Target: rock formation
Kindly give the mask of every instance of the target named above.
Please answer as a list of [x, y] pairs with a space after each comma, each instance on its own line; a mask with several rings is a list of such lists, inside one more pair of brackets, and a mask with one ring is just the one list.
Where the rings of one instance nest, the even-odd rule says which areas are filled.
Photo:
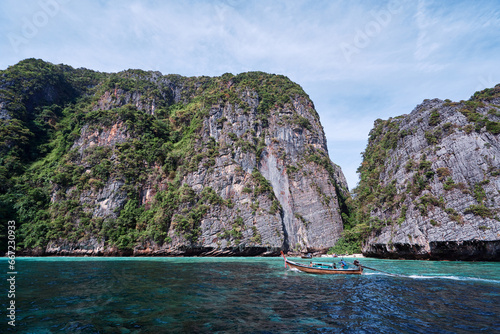
[[[4, 175], [9, 184], [4, 193], [5, 207], [14, 212], [20, 225], [20, 238], [27, 254], [50, 255], [237, 255], [277, 254], [281, 250], [325, 251], [335, 243], [343, 229], [341, 206], [348, 189], [341, 170], [329, 160], [324, 132], [313, 104], [300, 87], [283, 76], [254, 72], [216, 77], [186, 77], [134, 70], [110, 74], [49, 64], [38, 60], [27, 60], [2, 72], [0, 84], [1, 121], [4, 126], [11, 126], [15, 120], [26, 138], [15, 138], [3, 147], [2, 156], [18, 159], [24, 166], [13, 180]], [[32, 155], [23, 154], [31, 147]]]
[[355, 192], [361, 208], [371, 217], [367, 240], [363, 247], [363, 253], [368, 256], [397, 258], [482, 260], [500, 260], [500, 84], [493, 88], [478, 92], [468, 101], [453, 102], [436, 99], [424, 101], [409, 114], [387, 120], [377, 120], [370, 134], [369, 143], [363, 155], [363, 162], [360, 168], [361, 180]]

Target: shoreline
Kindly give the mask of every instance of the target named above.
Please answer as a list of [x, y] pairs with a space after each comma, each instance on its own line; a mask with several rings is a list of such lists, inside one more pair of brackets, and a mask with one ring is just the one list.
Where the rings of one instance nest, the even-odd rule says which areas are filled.
[[360, 253], [356, 253], [354, 254], [342, 255], [338, 255], [335, 257], [334, 257], [330, 254], [331, 255], [323, 255], [320, 257], [324, 258], [365, 258], [367, 257]]

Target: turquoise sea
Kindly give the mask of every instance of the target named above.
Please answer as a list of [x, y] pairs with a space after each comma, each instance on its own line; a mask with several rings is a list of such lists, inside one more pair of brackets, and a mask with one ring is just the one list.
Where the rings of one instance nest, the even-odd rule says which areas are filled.
[[[16, 327], [9, 326], [5, 311], [8, 306], [7, 289], [1, 299], [2, 319], [0, 325], [0, 333], [260, 333], [500, 333], [500, 263], [444, 262], [361, 259], [361, 264], [405, 276], [397, 277], [367, 270], [362, 276], [316, 276], [284, 269], [283, 258], [60, 258], [16, 258]], [[6, 277], [8, 270], [7, 258], [1, 262]]]

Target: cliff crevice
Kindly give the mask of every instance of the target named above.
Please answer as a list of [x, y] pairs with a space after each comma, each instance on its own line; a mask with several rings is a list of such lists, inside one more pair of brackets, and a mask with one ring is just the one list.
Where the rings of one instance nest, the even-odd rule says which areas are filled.
[[[30, 142], [45, 153], [22, 162], [27, 166], [9, 186], [4, 197], [12, 200], [8, 207], [22, 224], [19, 237], [27, 255], [277, 255], [280, 250], [323, 251], [334, 245], [344, 228], [337, 190], [347, 192], [347, 185], [339, 167], [331, 163], [328, 155], [325, 136], [313, 104], [299, 86], [283, 76], [254, 72], [216, 77], [186, 77], [134, 70], [108, 74], [64, 67], [64, 80], [40, 89], [40, 99], [25, 103], [42, 116], [37, 123], [30, 124], [16, 115], [13, 105], [1, 99], [4, 126], [18, 119], [26, 130], [43, 132], [44, 136]], [[35, 71], [22, 71], [21, 75], [10, 76], [19, 69], [17, 65], [3, 71], [3, 94], [26, 94], [13, 88], [29, 80]], [[59, 71], [61, 66], [28, 59], [23, 65], [44, 72]], [[59, 91], [75, 92], [68, 101], [56, 98]], [[17, 138], [19, 144], [25, 139]]]
[[476, 93], [469, 101], [452, 102], [437, 99], [424, 101], [409, 114], [387, 120], [377, 120], [370, 134], [369, 144], [363, 154], [364, 160], [360, 169], [361, 181], [355, 192], [362, 210], [370, 215], [370, 234], [363, 247], [363, 253], [369, 256], [396, 258], [486, 260], [500, 260], [499, 240], [500, 236], [500, 106], [500, 86]]

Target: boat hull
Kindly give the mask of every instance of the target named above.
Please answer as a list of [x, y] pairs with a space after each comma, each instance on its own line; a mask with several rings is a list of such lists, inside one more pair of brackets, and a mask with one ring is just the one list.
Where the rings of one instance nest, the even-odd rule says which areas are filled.
[[359, 275], [363, 273], [363, 268], [359, 267], [355, 269], [333, 269], [314, 267], [309, 266], [294, 262], [287, 259], [286, 258], [285, 262], [290, 268], [294, 268], [306, 273], [315, 274], [325, 274], [334, 275], [338, 274], [345, 275]]

